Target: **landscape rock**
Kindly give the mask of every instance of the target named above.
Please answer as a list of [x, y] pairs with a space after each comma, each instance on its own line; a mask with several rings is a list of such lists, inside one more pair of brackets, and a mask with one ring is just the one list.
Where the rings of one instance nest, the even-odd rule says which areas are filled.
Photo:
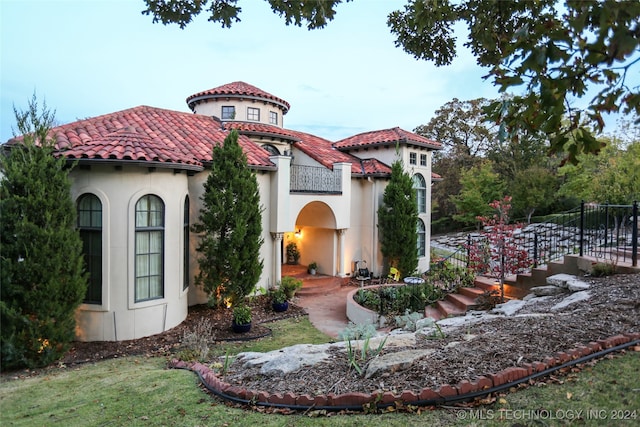
[[365, 374], [365, 378], [370, 378], [382, 373], [393, 373], [410, 368], [413, 364], [415, 360], [425, 357], [436, 351], [433, 349], [419, 349], [417, 350], [408, 350], [392, 353], [387, 353], [372, 360], [369, 364]]
[[549, 285], [553, 285], [562, 288], [567, 289], [567, 282], [574, 280], [575, 280], [575, 276], [567, 274], [556, 274], [546, 278], [546, 283]]
[[577, 277], [573, 275], [565, 274], [558, 274], [550, 276], [546, 279], [547, 284], [557, 286], [564, 289], [567, 289], [572, 292], [576, 292], [586, 290], [589, 288], [589, 284], [581, 280]]
[[565, 292], [564, 289], [554, 285], [549, 285], [545, 286], [540, 286], [531, 288], [530, 290], [534, 295], [539, 297], [542, 296], [550, 296], [559, 295]]
[[552, 311], [556, 311], [564, 308], [574, 303], [585, 300], [588, 300], [591, 296], [590, 292], [586, 291], [581, 291], [579, 292], [575, 292], [552, 307], [551, 308]]
[[496, 306], [491, 312], [495, 314], [501, 314], [507, 316], [511, 316], [514, 314], [526, 305], [527, 305], [527, 301], [519, 300], [510, 300], [508, 302], [496, 305]]
[[261, 366], [260, 373], [267, 376], [282, 375], [296, 371], [305, 366], [312, 366], [322, 361], [327, 360], [330, 356], [328, 351], [330, 347], [345, 347], [343, 342], [338, 344], [323, 344], [319, 345], [303, 344], [296, 345], [273, 351], [264, 353], [254, 352], [246, 352], [238, 354], [238, 359], [243, 361], [245, 367]]
[[589, 284], [583, 281], [577, 279], [569, 282], [567, 283], [569, 291], [573, 292], [577, 292], [587, 290], [591, 287], [590, 286]]

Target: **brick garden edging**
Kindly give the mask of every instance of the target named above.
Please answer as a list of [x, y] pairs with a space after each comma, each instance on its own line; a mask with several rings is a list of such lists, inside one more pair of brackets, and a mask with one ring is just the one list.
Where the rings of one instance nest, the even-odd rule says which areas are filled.
[[187, 369], [197, 373], [203, 383], [209, 390], [223, 399], [240, 403], [255, 405], [281, 407], [293, 409], [316, 409], [335, 410], [350, 409], [355, 410], [362, 409], [364, 405], [373, 404], [380, 406], [393, 406], [397, 402], [405, 405], [430, 406], [453, 401], [467, 400], [518, 384], [532, 378], [546, 375], [551, 371], [559, 369], [562, 365], [580, 363], [579, 359], [593, 357], [599, 353], [616, 351], [630, 345], [640, 344], [640, 333], [626, 333], [603, 339], [546, 357], [540, 362], [524, 363], [522, 367], [509, 367], [497, 373], [481, 376], [472, 381], [464, 379], [455, 385], [443, 385], [435, 389], [425, 387], [419, 392], [407, 390], [397, 394], [390, 392], [368, 394], [359, 392], [353, 392], [336, 395], [332, 393], [315, 396], [307, 394], [297, 395], [290, 392], [278, 393], [250, 390], [224, 382], [208, 367], [198, 362], [186, 362], [176, 359], [169, 361], [169, 368]]

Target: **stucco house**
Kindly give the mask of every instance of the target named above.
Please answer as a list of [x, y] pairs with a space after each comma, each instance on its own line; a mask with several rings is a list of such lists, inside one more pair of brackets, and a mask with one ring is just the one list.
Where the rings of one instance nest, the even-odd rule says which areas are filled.
[[186, 101], [193, 114], [145, 106], [140, 106], [59, 126], [52, 130], [59, 154], [78, 164], [71, 172], [73, 198], [77, 203], [79, 229], [84, 243], [90, 282], [85, 301], [77, 312], [77, 339], [85, 341], [129, 340], [160, 333], [181, 323], [187, 317], [188, 306], [207, 302], [207, 296], [193, 284], [198, 267], [196, 249], [198, 236], [188, 231], [198, 216], [213, 145], [221, 143], [232, 128], [238, 130], [240, 143], [257, 178], [263, 211], [263, 246], [260, 252], [265, 266], [257, 287], [270, 288], [280, 280], [288, 242], [296, 242], [301, 254], [300, 263], [304, 265], [315, 261], [321, 274], [341, 276], [351, 275], [355, 260], [366, 260], [373, 274], [383, 274], [383, 258], [380, 251], [377, 224], [377, 211], [390, 176], [392, 162], [399, 157], [414, 179], [420, 218], [417, 228], [419, 235], [419, 271], [427, 271], [429, 264], [431, 182], [439, 177], [431, 172], [432, 151], [441, 149], [440, 143], [398, 128], [367, 132], [335, 142], [284, 127], [284, 118], [290, 107], [288, 102], [247, 83], [234, 82], [189, 96]]

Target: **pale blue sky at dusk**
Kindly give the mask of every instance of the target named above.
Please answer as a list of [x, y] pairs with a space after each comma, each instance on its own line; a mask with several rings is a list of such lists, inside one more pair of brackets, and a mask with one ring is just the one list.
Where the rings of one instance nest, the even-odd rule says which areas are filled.
[[285, 117], [285, 127], [336, 140], [362, 132], [398, 126], [409, 131], [431, 119], [436, 109], [456, 97], [462, 100], [498, 97], [498, 89], [481, 78], [487, 71], [476, 66], [474, 58], [465, 52], [449, 66], [439, 68], [425, 61], [418, 61], [397, 47], [386, 23], [387, 15], [405, 4], [405, 0], [358, 0], [338, 6], [336, 17], [325, 29], [313, 31], [285, 24], [263, 0], [241, 0], [241, 21], [228, 30], [200, 16], [182, 31], [177, 25], [153, 24], [151, 16], [141, 15], [145, 5], [142, 0], [0, 0], [1, 29], [0, 142], [4, 142], [13, 136], [15, 125], [13, 106], [23, 111], [34, 92], [55, 111], [58, 125], [141, 105], [189, 112], [185, 100], [189, 95], [234, 81], [244, 81], [288, 101], [292, 107]]

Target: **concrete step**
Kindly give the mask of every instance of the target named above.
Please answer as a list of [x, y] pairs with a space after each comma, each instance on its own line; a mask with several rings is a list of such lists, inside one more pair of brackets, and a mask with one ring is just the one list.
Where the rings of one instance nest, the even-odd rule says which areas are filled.
[[484, 290], [481, 289], [476, 287], [460, 287], [458, 291], [459, 293], [468, 297], [474, 300], [478, 297], [484, 294]]
[[447, 295], [446, 300], [452, 303], [462, 310], [464, 313], [470, 309], [478, 308], [475, 299], [459, 293], [455, 294], [451, 294]]
[[449, 301], [445, 300], [441, 300], [436, 303], [436, 307], [442, 314], [444, 319], [450, 317], [461, 316], [467, 312], [453, 303]]
[[498, 282], [493, 278], [491, 278], [483, 276], [476, 276], [474, 282], [475, 287], [484, 291], [490, 291], [494, 289], [499, 289]]
[[302, 287], [296, 292], [296, 296], [305, 296], [324, 295], [339, 290], [342, 284], [342, 280], [336, 277], [324, 276], [324, 278], [315, 276], [313, 280], [305, 280]]
[[436, 308], [431, 306], [427, 306], [426, 308], [425, 306], [425, 318], [431, 318], [435, 320], [440, 320], [443, 316], [443, 314]]
[[[495, 291], [500, 292], [499, 281], [494, 278], [492, 278], [481, 276], [476, 276], [475, 281], [475, 286], [478, 288], [488, 292]], [[518, 286], [511, 283], [506, 282], [504, 285], [504, 295], [506, 299], [520, 299], [527, 295], [529, 289], [523, 289]]]

